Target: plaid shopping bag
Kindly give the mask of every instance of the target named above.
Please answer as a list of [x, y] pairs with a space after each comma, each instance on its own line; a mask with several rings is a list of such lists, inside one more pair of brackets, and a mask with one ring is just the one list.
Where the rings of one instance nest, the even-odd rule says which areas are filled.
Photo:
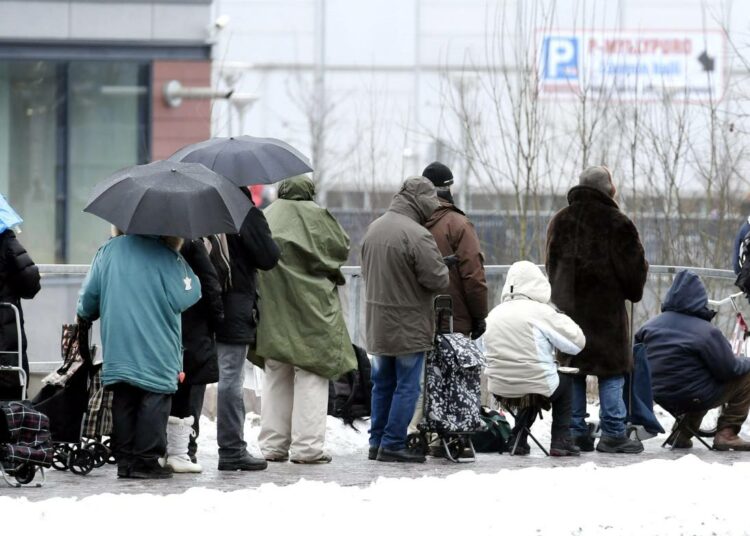
[[96, 367], [96, 371], [92, 379], [90, 391], [91, 395], [89, 401], [86, 416], [84, 422], [84, 428], [83, 433], [84, 437], [91, 438], [111, 435], [112, 429], [112, 406], [113, 392], [103, 386], [101, 380], [102, 368], [101, 364]]
[[51, 465], [53, 458], [53, 445], [47, 416], [20, 402], [0, 403], [0, 415], [3, 440], [7, 440], [0, 447], [0, 459], [11, 464], [26, 462], [33, 462], [47, 467]]
[[65, 324], [62, 326], [61, 347], [61, 356], [64, 363], [60, 368], [46, 376], [42, 381], [43, 385], [65, 386], [69, 380], [81, 366], [84, 361], [80, 351], [80, 336], [78, 324]]

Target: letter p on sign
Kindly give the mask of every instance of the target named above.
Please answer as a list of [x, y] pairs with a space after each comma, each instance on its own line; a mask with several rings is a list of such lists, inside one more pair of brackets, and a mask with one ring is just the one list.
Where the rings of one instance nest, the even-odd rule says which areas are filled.
[[543, 63], [543, 78], [549, 80], [569, 80], [578, 78], [578, 57], [579, 45], [578, 38], [574, 37], [545, 37], [543, 41], [542, 53]]

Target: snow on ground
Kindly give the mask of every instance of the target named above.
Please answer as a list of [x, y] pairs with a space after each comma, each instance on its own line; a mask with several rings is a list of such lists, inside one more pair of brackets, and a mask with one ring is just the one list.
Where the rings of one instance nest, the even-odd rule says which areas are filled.
[[[708, 535], [749, 535], [746, 482], [750, 482], [750, 461], [731, 464], [706, 463], [694, 454], [677, 459], [657, 459], [614, 467], [597, 466], [595, 454], [590, 462], [573, 466], [507, 469], [481, 474], [468, 469], [445, 477], [382, 478], [364, 487], [346, 487], [334, 482], [302, 480], [287, 486], [264, 483], [257, 488], [233, 491], [193, 488], [182, 494], [165, 495], [104, 493], [79, 499], [63, 497], [39, 501], [13, 497], [11, 493], [0, 496], [2, 534], [20, 532], [67, 534], [95, 530], [114, 536], [122, 535], [239, 533], [292, 535], [341, 534], [363, 536], [380, 535], [385, 531], [398, 534], [510, 534], [514, 535], [567, 534], [658, 535], [683, 534]], [[329, 416], [327, 430], [327, 451], [336, 456], [363, 456], [367, 446], [367, 421], [356, 422], [358, 431]], [[198, 457], [205, 463], [216, 463], [215, 423], [203, 417]], [[257, 453], [258, 415], [249, 414], [245, 432], [251, 450]], [[544, 445], [549, 443], [550, 416], [546, 413], [544, 419], [532, 429]], [[669, 415], [658, 413], [666, 429], [671, 425]], [[589, 407], [593, 419], [597, 416], [597, 406]]]
[[[369, 421], [358, 420], [353, 424], [356, 428], [346, 425], [339, 419], [327, 416], [326, 451], [333, 456], [339, 456], [357, 454], [367, 449], [368, 445], [368, 437]], [[200, 426], [200, 435], [198, 439], [198, 456], [202, 461], [206, 458], [215, 458], [217, 446], [216, 441], [216, 424], [203, 415]], [[258, 437], [260, 430], [260, 418], [257, 414], [249, 413], [246, 420], [245, 431], [245, 439], [248, 444], [248, 450], [253, 454], [260, 457], [260, 451], [258, 447]]]
[[443, 478], [381, 479], [363, 488], [343, 487], [335, 483], [303, 481], [286, 487], [264, 484], [257, 489], [228, 492], [195, 488], [180, 495], [97, 495], [80, 500], [60, 498], [39, 502], [0, 496], [3, 532], [66, 533], [99, 529], [109, 535], [131, 534], [224, 534], [228, 533], [277, 534], [335, 534], [380, 535], [385, 531], [397, 534], [603, 534], [622, 535], [713, 534], [748, 535], [746, 482], [750, 481], [750, 463], [707, 464], [691, 454], [675, 461], [653, 460], [628, 466], [602, 468], [591, 462], [577, 467], [529, 468], [480, 475], [468, 470]]

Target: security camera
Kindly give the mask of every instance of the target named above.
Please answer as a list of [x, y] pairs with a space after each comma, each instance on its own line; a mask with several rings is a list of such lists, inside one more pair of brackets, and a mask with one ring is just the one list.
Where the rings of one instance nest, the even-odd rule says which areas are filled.
[[221, 30], [225, 28], [230, 22], [230, 16], [226, 15], [219, 15], [214, 22], [214, 26], [217, 30]]

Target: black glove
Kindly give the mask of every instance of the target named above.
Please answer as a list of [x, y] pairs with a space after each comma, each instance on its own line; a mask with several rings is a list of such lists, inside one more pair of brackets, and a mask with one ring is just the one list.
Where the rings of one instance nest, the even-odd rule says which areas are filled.
[[460, 259], [455, 255], [451, 255], [449, 256], [443, 257], [443, 261], [445, 265], [449, 268], [451, 268], [457, 265], [458, 265]]
[[76, 322], [81, 329], [83, 329], [87, 330], [91, 328], [92, 324], [92, 322], [82, 317], [77, 315], [76, 318]]
[[483, 335], [486, 330], [486, 321], [483, 319], [472, 319], [471, 339], [473, 340], [477, 339]]

